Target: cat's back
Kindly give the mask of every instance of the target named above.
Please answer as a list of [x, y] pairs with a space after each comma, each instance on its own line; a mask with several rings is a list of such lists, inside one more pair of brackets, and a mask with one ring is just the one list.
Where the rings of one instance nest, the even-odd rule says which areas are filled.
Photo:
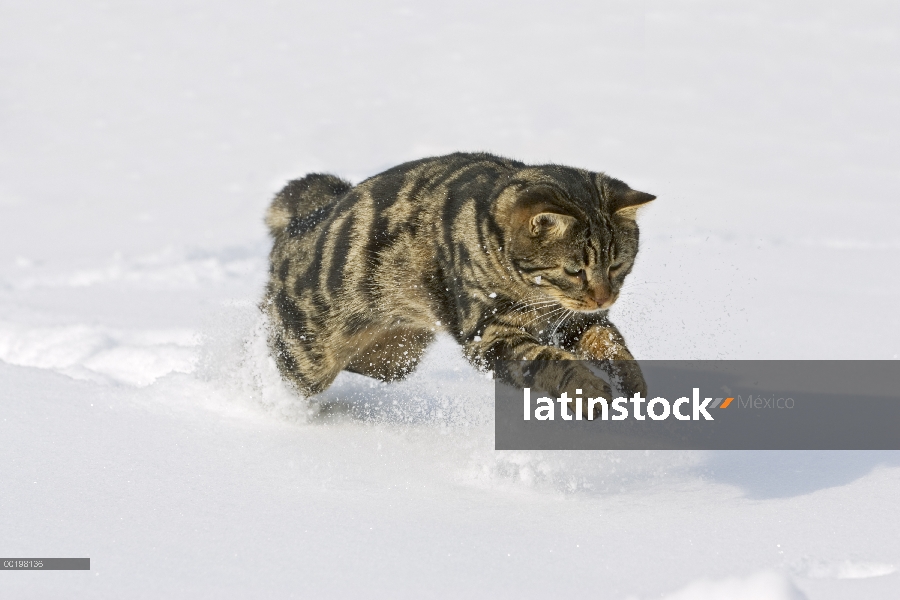
[[398, 165], [365, 180], [355, 187], [353, 191], [368, 196], [373, 200], [376, 209], [388, 208], [397, 202], [409, 201], [420, 203], [442, 199], [447, 194], [435, 193], [477, 184], [493, 185], [500, 173], [512, 173], [524, 167], [520, 162], [486, 153], [458, 153], [416, 160]]

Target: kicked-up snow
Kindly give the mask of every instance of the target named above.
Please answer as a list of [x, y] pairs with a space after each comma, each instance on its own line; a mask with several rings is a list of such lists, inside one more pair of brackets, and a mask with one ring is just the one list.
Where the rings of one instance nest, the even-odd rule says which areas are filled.
[[7, 7], [0, 22], [0, 474], [0, 553], [5, 557], [91, 557], [91, 571], [0, 572], [0, 598], [149, 598], [581, 598], [699, 600], [891, 599], [900, 596], [899, 452], [500, 452], [493, 450], [493, 381], [469, 367], [454, 342], [442, 335], [409, 381], [388, 385], [345, 373], [319, 398], [301, 399], [283, 384], [265, 346], [265, 324], [257, 308], [268, 269], [262, 211], [284, 180], [320, 169], [358, 180], [405, 160], [457, 150], [486, 150], [532, 162], [556, 162], [606, 171], [660, 197], [642, 213], [639, 262], [612, 314], [638, 358], [900, 359], [900, 221], [896, 101], [900, 88], [900, 13], [887, 3], [474, 3], [74, 3], [34, 2]]

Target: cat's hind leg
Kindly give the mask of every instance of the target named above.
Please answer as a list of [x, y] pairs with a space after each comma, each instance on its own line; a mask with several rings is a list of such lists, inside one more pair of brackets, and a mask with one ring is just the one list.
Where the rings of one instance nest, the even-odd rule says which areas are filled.
[[375, 378], [387, 382], [402, 380], [411, 374], [418, 365], [427, 347], [435, 339], [432, 331], [413, 328], [396, 327], [371, 336], [370, 340], [355, 354], [345, 370]]

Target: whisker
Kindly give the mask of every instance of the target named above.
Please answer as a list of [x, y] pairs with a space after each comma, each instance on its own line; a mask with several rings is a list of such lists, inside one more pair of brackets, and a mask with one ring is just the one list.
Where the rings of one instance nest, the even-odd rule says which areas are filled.
[[555, 325], [550, 335], [552, 336], [555, 335], [559, 328], [566, 320], [572, 316], [573, 311], [569, 309], [565, 309], [566, 311], [555, 324]]
[[561, 311], [568, 310], [562, 307], [558, 307], [552, 310], [540, 312], [538, 315], [531, 319], [524, 325], [521, 327], [529, 327], [539, 320], [544, 319], [549, 320], [555, 317], [555, 315]]
[[522, 329], [526, 329], [530, 327], [537, 322], [543, 318], [549, 313], [545, 312], [538, 312], [538, 313], [520, 326]]
[[515, 311], [524, 314], [540, 314], [548, 309], [553, 308], [557, 305], [554, 301], [550, 303], [547, 303], [531, 305], [527, 307], [523, 307]]
[[526, 307], [545, 305], [550, 304], [555, 304], [556, 300], [549, 298], [534, 298], [530, 299], [527, 299], [523, 301], [518, 301], [509, 306], [512, 308], [517, 307], [527, 308]]

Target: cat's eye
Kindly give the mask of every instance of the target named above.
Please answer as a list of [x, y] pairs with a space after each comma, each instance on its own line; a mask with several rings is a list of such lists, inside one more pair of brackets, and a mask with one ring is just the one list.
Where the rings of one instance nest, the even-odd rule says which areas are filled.
[[610, 275], [614, 275], [621, 270], [624, 265], [624, 263], [620, 263], [618, 264], [610, 265], [609, 269], [609, 273]]
[[586, 271], [582, 268], [576, 269], [566, 266], [564, 270], [566, 274], [572, 277], [577, 277], [582, 283], [586, 281]]

